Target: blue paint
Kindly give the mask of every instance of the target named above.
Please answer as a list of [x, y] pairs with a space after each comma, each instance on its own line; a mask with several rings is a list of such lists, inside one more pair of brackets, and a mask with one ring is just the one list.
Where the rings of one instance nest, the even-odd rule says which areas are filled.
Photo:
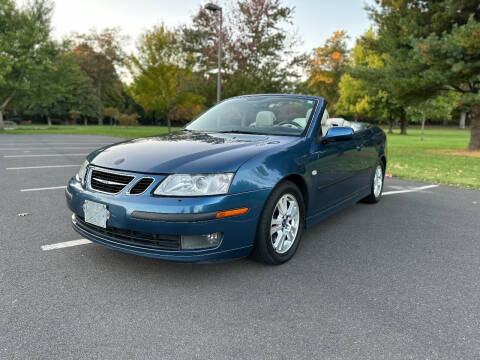
[[[86, 199], [106, 204], [110, 212], [109, 226], [121, 229], [165, 235], [196, 235], [223, 232], [223, 240], [217, 248], [202, 250], [161, 250], [123, 244], [87, 233], [73, 226], [81, 235], [93, 241], [112, 248], [129, 253], [168, 260], [187, 262], [203, 262], [247, 256], [253, 247], [259, 218], [262, 213], [264, 205], [273, 188], [286, 177], [297, 182], [306, 197], [307, 211], [306, 227], [308, 227], [368, 195], [373, 168], [382, 157], [386, 157], [386, 136], [380, 128], [374, 126], [350, 135], [345, 128], [330, 129], [329, 136], [322, 136], [320, 122], [327, 101], [317, 97], [293, 95], [295, 98], [312, 100], [316, 102], [310, 122], [302, 136], [283, 136], [182, 131], [174, 134], [131, 140], [104, 147], [89, 154], [87, 158], [91, 164], [101, 168], [130, 172], [135, 175], [147, 175], [155, 179], [148, 192], [138, 196], [127, 195], [127, 188], [117, 195], [103, 194], [80, 184], [74, 177], [68, 184], [67, 204], [76, 216], [83, 217], [82, 205]], [[153, 189], [169, 174], [235, 172], [229, 194], [218, 196], [190, 197], [165, 197], [153, 196]], [[135, 219], [130, 216], [133, 211], [185, 214], [223, 211], [249, 207], [247, 214], [221, 219], [193, 222], [163, 222]], [[275, 95], [287, 97], [291, 95]]]

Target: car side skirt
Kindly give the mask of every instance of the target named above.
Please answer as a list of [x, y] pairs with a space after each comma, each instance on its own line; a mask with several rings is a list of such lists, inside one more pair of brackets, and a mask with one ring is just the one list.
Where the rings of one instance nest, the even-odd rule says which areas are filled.
[[337, 213], [362, 199], [369, 195], [370, 191], [370, 187], [368, 186], [361, 189], [347, 198], [346, 198], [330, 207], [314, 214], [310, 216], [306, 219], [306, 228], [309, 228], [332, 215]]

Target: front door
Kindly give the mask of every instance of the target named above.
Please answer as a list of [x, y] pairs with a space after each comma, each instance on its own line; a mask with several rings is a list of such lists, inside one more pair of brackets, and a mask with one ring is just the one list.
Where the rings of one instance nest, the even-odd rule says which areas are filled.
[[358, 189], [359, 182], [358, 175], [358, 165], [360, 152], [358, 151], [357, 142], [354, 138], [349, 140], [337, 141], [329, 143], [325, 143], [319, 142], [315, 144], [311, 158], [312, 160], [308, 166], [308, 170], [311, 175], [313, 189], [313, 201], [311, 205], [311, 211], [310, 216], [328, 209], [345, 200], [355, 194]]

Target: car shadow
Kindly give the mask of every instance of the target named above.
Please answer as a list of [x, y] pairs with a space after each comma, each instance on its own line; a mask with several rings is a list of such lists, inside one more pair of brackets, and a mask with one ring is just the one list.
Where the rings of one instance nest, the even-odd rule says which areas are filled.
[[[144, 280], [151, 279], [155, 281], [178, 281], [186, 285], [200, 281], [204, 284], [207, 278], [213, 281], [224, 280], [226, 285], [229, 279], [241, 277], [251, 279], [261, 278], [268, 274], [280, 274], [304, 271], [316, 272], [325, 271], [325, 266], [332, 262], [332, 256], [337, 257], [343, 252], [348, 252], [354, 244], [354, 234], [358, 229], [359, 223], [366, 223], [371, 211], [376, 207], [366, 204], [358, 204], [350, 207], [337, 214], [333, 215], [322, 222], [306, 230], [303, 235], [302, 241], [294, 257], [288, 262], [279, 266], [273, 266], [261, 263], [248, 258], [202, 263], [180, 263], [138, 256], [117, 251], [93, 243], [86, 250], [85, 256], [93, 266], [97, 265], [106, 271], [110, 271], [129, 277], [141, 274]], [[362, 231], [368, 230], [368, 225]]]

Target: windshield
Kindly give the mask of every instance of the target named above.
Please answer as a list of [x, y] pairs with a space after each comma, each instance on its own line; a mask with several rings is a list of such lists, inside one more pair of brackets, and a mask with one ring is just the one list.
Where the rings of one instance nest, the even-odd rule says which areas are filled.
[[210, 109], [184, 128], [188, 130], [210, 132], [218, 132], [247, 133], [273, 135], [288, 135], [299, 136], [304, 132], [316, 102], [315, 100], [302, 99], [293, 97], [279, 96], [248, 96], [225, 101]]

